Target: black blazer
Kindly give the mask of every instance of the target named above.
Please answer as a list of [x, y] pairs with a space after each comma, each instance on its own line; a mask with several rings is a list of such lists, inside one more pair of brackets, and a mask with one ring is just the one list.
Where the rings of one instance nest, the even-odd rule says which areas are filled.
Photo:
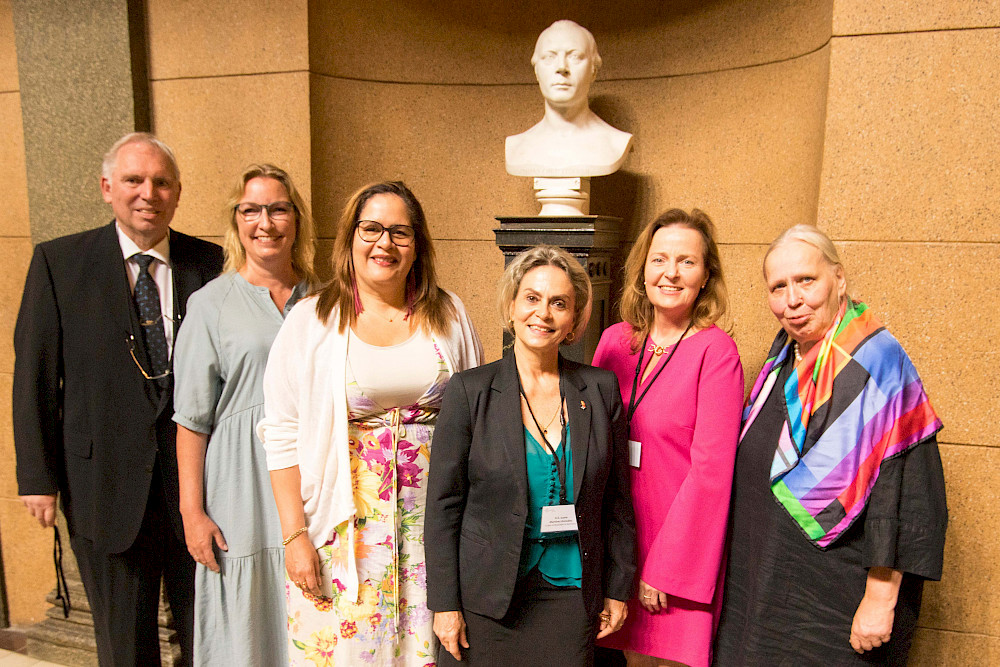
[[[139, 531], [153, 482], [162, 483], [169, 513], [179, 539], [183, 542], [183, 528], [179, 512], [175, 442], [176, 428], [172, 421], [172, 386], [160, 392], [142, 375], [129, 354], [128, 335], [135, 336], [135, 352], [145, 368], [149, 368], [114, 222], [107, 226], [36, 245], [29, 269], [14, 336], [13, 416], [19, 493], [23, 495], [60, 493], [71, 534], [91, 540], [97, 550], [116, 554], [129, 548]], [[188, 296], [221, 271], [222, 253], [218, 246], [171, 230], [170, 255], [173, 274], [175, 335], [183, 317]]]
[[[510, 352], [502, 360], [454, 375], [446, 390], [432, 445], [425, 526], [425, 541], [429, 608], [436, 611], [467, 610], [499, 620], [507, 613], [514, 592], [528, 511], [528, 490], [524, 431], [514, 355]], [[613, 373], [560, 358], [565, 385], [573, 458], [573, 477], [582, 571], [582, 591], [587, 613], [595, 619], [603, 607], [604, 597], [627, 601], [633, 593], [636, 566], [634, 517], [630, 489], [625, 418], [617, 380]]]

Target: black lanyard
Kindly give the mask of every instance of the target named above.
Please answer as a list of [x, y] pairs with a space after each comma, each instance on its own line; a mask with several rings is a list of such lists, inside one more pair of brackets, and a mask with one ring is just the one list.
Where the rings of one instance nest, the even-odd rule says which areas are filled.
[[562, 457], [559, 456], [559, 450], [554, 450], [548, 440], [534, 413], [521, 384], [519, 372], [518, 373], [518, 387], [520, 395], [524, 397], [530, 415], [538, 430], [544, 450], [552, 456], [555, 462], [558, 476], [560, 505], [567, 505], [566, 462], [566, 419], [564, 410], [565, 396], [561, 372], [559, 376], [559, 387], [560, 399], [559, 403], [560, 431], [560, 447], [563, 453]]
[[[647, 386], [636, 401], [636, 394], [637, 388], [640, 383], [640, 376], [642, 367], [642, 363], [646, 346], [645, 341], [641, 349], [639, 357], [636, 367], [634, 380], [627, 412], [627, 432], [629, 437], [631, 437], [631, 422], [640, 402], [641, 402], [653, 384], [669, 363], [679, 347], [681, 342], [693, 325], [693, 320], [692, 320], [675, 344], [663, 364], [650, 380]], [[652, 340], [647, 336], [647, 341]]]

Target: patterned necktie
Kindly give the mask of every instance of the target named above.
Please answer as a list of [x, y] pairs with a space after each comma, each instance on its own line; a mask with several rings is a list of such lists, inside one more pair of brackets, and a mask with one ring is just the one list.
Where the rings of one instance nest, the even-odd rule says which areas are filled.
[[148, 270], [155, 257], [145, 254], [137, 254], [132, 256], [140, 268], [134, 290], [134, 298], [138, 309], [143, 338], [151, 365], [150, 375], [157, 376], [167, 373], [169, 366], [169, 357], [167, 343], [162, 318], [160, 298], [157, 286]]

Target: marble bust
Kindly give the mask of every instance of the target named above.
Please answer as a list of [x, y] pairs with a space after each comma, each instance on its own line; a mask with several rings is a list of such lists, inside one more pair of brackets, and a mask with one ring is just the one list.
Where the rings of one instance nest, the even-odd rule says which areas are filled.
[[544, 116], [538, 123], [523, 133], [507, 137], [505, 144], [506, 170], [510, 175], [536, 177], [584, 177], [601, 176], [613, 173], [621, 167], [631, 146], [632, 135], [612, 127], [589, 108], [588, 93], [601, 62], [595, 39], [589, 31], [573, 21], [559, 20], [539, 34], [531, 61], [544, 99]]

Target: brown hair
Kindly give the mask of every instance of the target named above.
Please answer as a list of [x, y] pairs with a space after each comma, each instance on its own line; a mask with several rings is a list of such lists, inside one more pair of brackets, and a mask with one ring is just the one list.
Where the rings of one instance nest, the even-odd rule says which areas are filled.
[[227, 226], [223, 241], [223, 248], [225, 259], [224, 271], [238, 271], [246, 264], [246, 252], [239, 239], [236, 208], [244, 194], [248, 183], [255, 178], [268, 178], [279, 182], [286, 190], [295, 210], [296, 220], [296, 237], [292, 247], [292, 266], [298, 276], [307, 281], [309, 285], [315, 285], [318, 281], [314, 268], [315, 244], [315, 232], [313, 220], [304, 201], [287, 172], [269, 163], [248, 165], [234, 184], [226, 204], [227, 218]]
[[334, 307], [338, 307], [340, 315], [339, 331], [344, 332], [348, 326], [355, 324], [358, 314], [355, 309], [353, 285], [354, 272], [352, 253], [357, 223], [366, 203], [373, 197], [380, 194], [395, 195], [402, 200], [407, 210], [410, 224], [414, 227], [415, 260], [409, 272], [414, 284], [413, 321], [427, 332], [440, 335], [446, 334], [457, 315], [453, 302], [437, 284], [434, 266], [434, 250], [423, 209], [411, 190], [400, 180], [370, 184], [360, 189], [350, 197], [337, 224], [331, 263], [333, 278], [317, 291], [318, 297], [316, 307], [317, 317], [326, 324]]
[[710, 326], [724, 316], [728, 308], [728, 295], [723, 274], [720, 256], [715, 239], [715, 227], [709, 216], [699, 209], [692, 209], [691, 214], [677, 208], [666, 211], [645, 227], [634, 243], [626, 262], [623, 292], [619, 307], [621, 319], [629, 324], [632, 330], [631, 346], [633, 353], [637, 351], [649, 333], [654, 319], [654, 311], [646, 293], [644, 281], [645, 265], [654, 234], [662, 228], [676, 225], [698, 231], [702, 238], [704, 247], [704, 261], [708, 276], [706, 284], [697, 297], [693, 308], [692, 319], [694, 327], [703, 328]]

